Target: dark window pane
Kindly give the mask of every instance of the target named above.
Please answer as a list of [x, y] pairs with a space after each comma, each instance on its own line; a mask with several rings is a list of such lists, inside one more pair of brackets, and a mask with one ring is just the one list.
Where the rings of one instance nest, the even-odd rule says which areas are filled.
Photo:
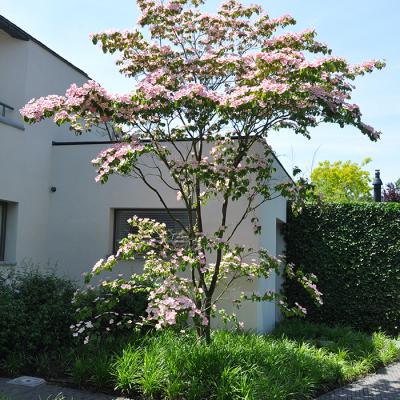
[[[132, 227], [128, 224], [127, 220], [135, 215], [140, 218], [149, 218], [161, 223], [165, 223], [167, 229], [174, 239], [175, 242], [180, 242], [184, 243], [184, 235], [182, 235], [182, 227], [174, 218], [179, 221], [187, 228], [189, 225], [189, 216], [186, 209], [173, 209], [169, 211], [174, 217], [173, 219], [166, 210], [162, 209], [115, 209], [115, 216], [114, 239], [114, 252], [117, 250], [119, 241], [124, 238], [130, 233], [132, 232]], [[193, 221], [195, 221], [195, 212], [193, 209], [192, 214]]]
[[5, 251], [6, 227], [7, 207], [7, 203], [3, 202], [0, 202], [0, 261], [4, 261]]

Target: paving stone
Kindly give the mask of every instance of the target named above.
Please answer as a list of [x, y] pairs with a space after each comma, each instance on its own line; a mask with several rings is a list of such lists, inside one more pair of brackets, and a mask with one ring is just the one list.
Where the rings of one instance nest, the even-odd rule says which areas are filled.
[[35, 377], [27, 376], [21, 376], [19, 377], [18, 377], [8, 381], [7, 383], [25, 386], [32, 387], [36, 387], [46, 383], [44, 379]]
[[66, 388], [51, 384], [44, 384], [34, 388], [30, 387], [17, 385], [8, 383], [9, 379], [0, 378], [0, 395], [6, 396], [6, 400], [55, 400], [57, 397], [57, 400], [128, 400], [121, 397], [112, 396], [104, 394], [85, 391], [70, 388]]
[[326, 394], [318, 398], [317, 400], [400, 400], [400, 362], [381, 369], [376, 374], [370, 375], [354, 383]]

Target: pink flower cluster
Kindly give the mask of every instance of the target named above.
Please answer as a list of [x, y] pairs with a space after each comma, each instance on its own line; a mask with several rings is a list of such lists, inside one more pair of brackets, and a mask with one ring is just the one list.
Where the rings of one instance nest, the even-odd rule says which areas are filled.
[[288, 84], [284, 83], [279, 83], [275, 82], [269, 79], [265, 79], [261, 82], [260, 87], [266, 92], [275, 92], [281, 94], [288, 90], [290, 86]]
[[158, 97], [162, 97], [168, 99], [171, 97], [171, 92], [164, 86], [160, 84], [151, 83], [147, 81], [143, 81], [138, 85], [138, 89], [142, 91], [146, 100], [150, 100], [155, 98]]
[[174, 95], [174, 100], [179, 100], [184, 97], [191, 98], [194, 96], [198, 96], [203, 98], [207, 98], [214, 101], [219, 102], [220, 98], [220, 96], [216, 93], [212, 91], [207, 90], [205, 86], [201, 84], [191, 83], [190, 83], [185, 87], [184, 87], [177, 91]]
[[313, 281], [312, 278], [316, 279], [315, 278], [315, 276], [308, 277], [304, 276], [301, 278], [301, 282], [306, 289], [312, 294], [315, 299], [319, 304], [323, 304], [322, 298], [322, 294], [318, 289], [316, 285]]
[[176, 1], [170, 1], [166, 4], [164, 5], [165, 9], [172, 11], [178, 11], [178, 12], [182, 10], [182, 4], [179, 3], [181, 2], [174, 0]]
[[381, 134], [381, 132], [376, 130], [371, 126], [364, 123], [360, 123], [360, 127], [363, 131], [365, 133], [370, 137], [371, 137], [376, 140], [380, 138]]
[[98, 174], [95, 179], [96, 182], [100, 182], [103, 178], [111, 173], [118, 173], [121, 165], [125, 160], [127, 156], [132, 156], [136, 153], [140, 153], [144, 150], [144, 146], [140, 143], [136, 137], [132, 137], [131, 143], [124, 142], [118, 143], [106, 149], [99, 153], [97, 157], [91, 161], [98, 169]]
[[64, 96], [51, 95], [46, 97], [42, 97], [37, 100], [33, 99], [19, 111], [26, 120], [38, 122], [50, 113], [55, 115], [55, 120], [71, 118], [71, 114], [78, 111], [82, 107], [84, 108], [83, 112], [94, 112], [99, 108], [108, 109], [110, 102], [117, 100], [117, 97], [110, 94], [95, 81], [89, 81], [79, 88], [76, 84], [72, 84], [67, 90]]
[[344, 106], [343, 107], [351, 112], [359, 112], [360, 109], [358, 105], [356, 104], [350, 104], [346, 103], [342, 105]]
[[53, 111], [54, 109], [58, 109], [63, 105], [65, 100], [63, 96], [51, 95], [45, 97], [41, 97], [38, 99], [31, 99], [20, 111], [21, 115], [25, 118], [29, 120], [37, 121], [41, 120], [46, 112]]
[[364, 68], [366, 70], [371, 71], [376, 67], [377, 63], [380, 63], [376, 60], [368, 60], [370, 61], [366, 61], [361, 64], [361, 68]]
[[208, 320], [202, 311], [196, 307], [195, 302], [188, 295], [189, 291], [188, 290], [189, 282], [184, 278], [179, 279], [175, 276], [170, 276], [162, 284], [162, 285], [152, 291], [149, 296], [149, 304], [147, 310], [148, 316], [148, 320], [152, 321], [157, 321], [156, 329], [160, 329], [164, 326], [171, 325], [175, 325], [177, 322], [177, 318], [181, 315], [187, 315], [191, 318], [199, 318], [201, 323], [204, 325], [208, 325]]
[[254, 59], [255, 60], [261, 60], [269, 64], [278, 63], [284, 66], [299, 66], [304, 59], [304, 55], [300, 52], [292, 51], [260, 51], [262, 52], [251, 53], [246, 56], [250, 60]]
[[345, 59], [341, 57], [322, 57], [311, 61], [305, 61], [300, 64], [300, 69], [307, 68], [318, 68], [328, 63], [341, 63], [348, 67]]
[[276, 44], [295, 43], [302, 43], [308, 39], [309, 38], [314, 36], [315, 34], [315, 30], [309, 29], [303, 30], [305, 31], [295, 33], [293, 32], [283, 34], [272, 39], [267, 39], [264, 43], [264, 45], [268, 47], [271, 46], [275, 46]]

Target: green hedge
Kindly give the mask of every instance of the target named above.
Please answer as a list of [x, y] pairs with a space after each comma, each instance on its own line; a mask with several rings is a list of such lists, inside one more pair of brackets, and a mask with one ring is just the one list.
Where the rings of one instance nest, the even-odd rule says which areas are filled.
[[284, 287], [285, 292], [291, 302], [298, 301], [306, 306], [309, 319], [318, 322], [345, 324], [369, 332], [381, 329], [393, 334], [399, 334], [400, 326], [400, 203], [353, 203], [349, 204], [327, 203], [321, 206], [307, 205], [299, 216], [295, 216], [289, 211], [286, 233], [288, 261], [302, 268], [303, 272], [311, 272], [318, 276], [318, 286], [323, 294], [324, 306], [317, 307], [305, 296], [303, 290], [291, 282], [285, 282]]

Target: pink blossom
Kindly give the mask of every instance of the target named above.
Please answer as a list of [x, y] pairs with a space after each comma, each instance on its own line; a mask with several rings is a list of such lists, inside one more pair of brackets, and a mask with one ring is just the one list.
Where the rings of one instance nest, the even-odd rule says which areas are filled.
[[295, 301], [295, 305], [300, 312], [305, 315], [307, 314], [307, 312], [306, 308], [302, 307], [301, 305], [296, 302]]
[[187, 86], [180, 89], [175, 93], [174, 97], [173, 97], [175, 101], [179, 100], [185, 97], [189, 98], [193, 98], [195, 96], [206, 98], [207, 98], [214, 101], [219, 101], [220, 96], [216, 93], [212, 91], [207, 90], [204, 85], [201, 84], [191, 83], [187, 85]]
[[169, 311], [165, 313], [165, 318], [166, 322], [170, 325], [172, 325], [176, 323], [176, 315], [177, 315], [176, 311]]
[[180, 11], [182, 9], [182, 5], [179, 2], [175, 1], [171, 1], [165, 5], [165, 8], [172, 11]]
[[133, 287], [129, 284], [123, 284], [119, 287], [121, 287], [121, 289], [126, 290], [131, 290], [132, 288]]
[[92, 272], [96, 273], [97, 272], [101, 269], [102, 265], [103, 265], [104, 259], [100, 259], [100, 260], [96, 262], [97, 263], [93, 266], [92, 271]]
[[268, 79], [266, 79], [262, 81], [260, 86], [264, 89], [263, 90], [271, 92], [276, 92], [281, 94], [288, 90], [289, 89], [289, 85], [288, 84], [280, 83], [275, 82]]
[[359, 111], [359, 106], [356, 104], [344, 104], [343, 107], [348, 110], [352, 112], [357, 111]]

